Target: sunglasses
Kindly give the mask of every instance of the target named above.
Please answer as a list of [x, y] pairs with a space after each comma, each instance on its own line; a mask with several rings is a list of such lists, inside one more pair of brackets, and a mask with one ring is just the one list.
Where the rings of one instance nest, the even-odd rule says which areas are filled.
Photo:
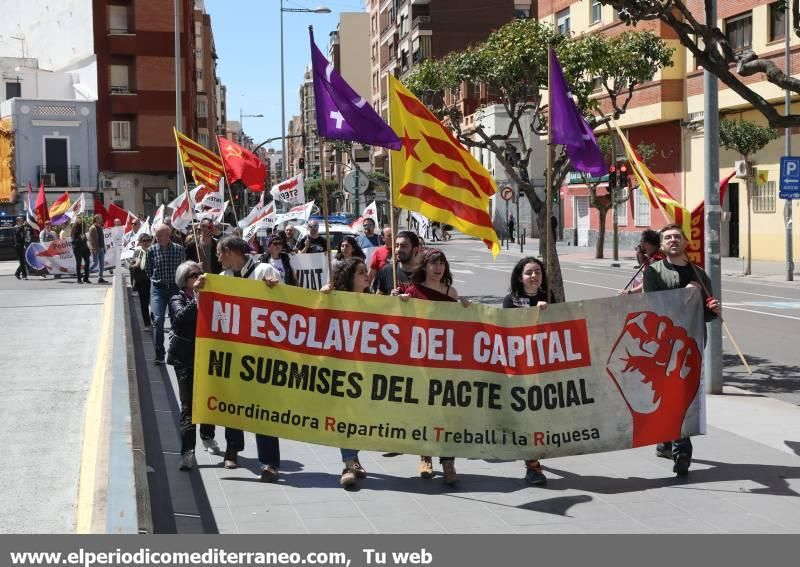
[[196, 278], [204, 274], [201, 272], [195, 272], [190, 274], [189, 275], [187, 278]]

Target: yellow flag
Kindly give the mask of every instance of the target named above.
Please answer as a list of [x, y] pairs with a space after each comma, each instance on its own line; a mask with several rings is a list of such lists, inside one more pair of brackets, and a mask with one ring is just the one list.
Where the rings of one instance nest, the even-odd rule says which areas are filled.
[[223, 175], [223, 166], [220, 157], [215, 154], [210, 150], [174, 129], [176, 142], [180, 152], [181, 160], [184, 166], [192, 168], [192, 175], [196, 183], [212, 187], [216, 187], [220, 179]]
[[389, 74], [390, 108], [390, 125], [403, 143], [403, 148], [392, 153], [392, 186], [394, 206], [420, 212], [431, 220], [451, 225], [461, 232], [482, 239], [495, 257], [500, 252], [500, 244], [489, 213], [490, 197], [496, 194], [496, 186], [490, 174], [453, 136], [451, 132], [409, 91], [393, 76]]
[[757, 185], [766, 185], [769, 179], [769, 174], [768, 170], [757, 170]]

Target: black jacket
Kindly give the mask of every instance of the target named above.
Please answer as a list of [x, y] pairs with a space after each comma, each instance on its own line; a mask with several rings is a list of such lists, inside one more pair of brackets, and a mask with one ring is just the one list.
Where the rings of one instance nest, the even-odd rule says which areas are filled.
[[32, 239], [32, 232], [30, 226], [26, 224], [23, 224], [15, 227], [15, 246], [19, 248], [24, 248], [31, 243]]
[[170, 363], [178, 363], [187, 367], [194, 367], [195, 340], [197, 320], [197, 302], [195, 297], [189, 297], [184, 290], [180, 290], [177, 294], [171, 297], [169, 307], [172, 329], [170, 333], [167, 352]]
[[[211, 258], [209, 258], [209, 264], [211, 269], [211, 273], [218, 274], [222, 272], [222, 267], [217, 256], [217, 246], [219, 239], [212, 237], [212, 247]], [[197, 247], [194, 242], [191, 242], [185, 246], [185, 255], [186, 259], [200, 263], [202, 265], [201, 259], [198, 258]], [[198, 240], [198, 244], [200, 245], [201, 253], [203, 253], [202, 240]]]
[[[281, 251], [280, 256], [284, 269], [284, 284], [292, 286], [297, 286], [298, 284], [295, 274], [291, 266], [291, 262], [289, 254]], [[261, 256], [259, 260], [260, 263], [270, 263], [270, 254], [266, 253]]]

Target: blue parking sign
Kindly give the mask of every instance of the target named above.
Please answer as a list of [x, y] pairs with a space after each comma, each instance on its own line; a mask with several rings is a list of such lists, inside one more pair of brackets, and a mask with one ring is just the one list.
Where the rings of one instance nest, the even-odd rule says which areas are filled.
[[789, 157], [785, 156], [781, 158], [780, 167], [780, 176], [779, 197], [782, 199], [800, 199], [800, 157]]

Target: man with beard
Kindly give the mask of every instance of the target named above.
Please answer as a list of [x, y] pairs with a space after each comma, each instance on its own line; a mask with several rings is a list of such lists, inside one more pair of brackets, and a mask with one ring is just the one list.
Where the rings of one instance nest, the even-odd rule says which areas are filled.
[[[411, 275], [417, 266], [417, 262], [420, 246], [419, 238], [416, 234], [410, 231], [400, 231], [395, 240], [395, 248], [394, 253], [397, 261], [396, 280], [397, 285], [409, 283]], [[378, 272], [375, 283], [376, 293], [389, 296], [395, 287], [395, 278], [393, 277], [392, 262], [388, 262]]]

